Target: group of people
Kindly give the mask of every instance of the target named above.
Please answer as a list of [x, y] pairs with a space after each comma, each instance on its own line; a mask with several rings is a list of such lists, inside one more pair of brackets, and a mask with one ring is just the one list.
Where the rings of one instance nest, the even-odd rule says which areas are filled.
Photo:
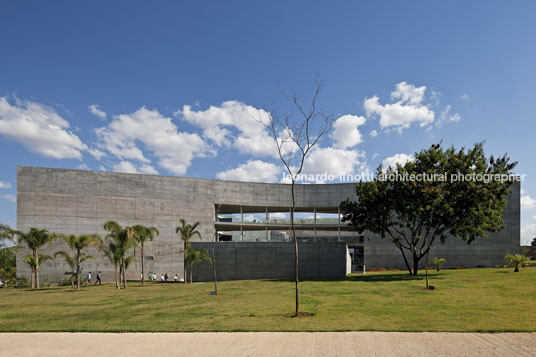
[[[148, 274], [148, 279], [151, 281], [157, 281], [157, 274], [153, 272], [149, 271]], [[167, 282], [169, 281], [169, 277], [167, 271], [164, 275], [164, 273], [161, 274], [160, 281], [163, 282]], [[174, 277], [174, 282], [181, 282], [185, 281], [181, 278], [182, 279], [179, 279], [177, 274], [175, 274]], [[140, 273], [140, 281], [142, 277], [142, 276]]]
[[[102, 284], [101, 277], [101, 273], [100, 270], [97, 274], [95, 282], [94, 286], [95, 285], [100, 285]], [[87, 278], [84, 284], [85, 285], [87, 284], [92, 285], [92, 274], [90, 271], [87, 275]]]
[[[157, 281], [157, 274], [153, 272], [149, 271], [148, 274], [148, 279], [151, 281]], [[84, 286], [88, 284], [92, 286], [92, 274], [90, 271], [87, 275], [86, 281], [84, 282]], [[100, 285], [102, 284], [101, 277], [101, 272], [99, 271], [96, 276], [96, 279], [94, 285]], [[167, 271], [165, 274], [161, 274], [160, 282], [167, 282], [169, 281], [169, 277], [167, 273]], [[184, 281], [181, 277], [180, 280], [178, 276], [176, 273], [174, 276], [174, 282], [184, 282]], [[142, 277], [140, 273], [140, 281]]]

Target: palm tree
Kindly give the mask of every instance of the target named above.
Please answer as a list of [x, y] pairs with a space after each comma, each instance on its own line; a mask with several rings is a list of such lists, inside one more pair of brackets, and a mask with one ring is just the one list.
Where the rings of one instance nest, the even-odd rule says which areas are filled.
[[208, 253], [207, 249], [203, 248], [196, 250], [192, 247], [188, 245], [187, 252], [187, 259], [190, 265], [190, 283], [192, 283], [192, 279], [193, 265], [198, 264], [203, 262], [207, 262], [212, 263], [212, 260]]
[[181, 225], [176, 228], [176, 233], [180, 233], [181, 239], [183, 240], [184, 244], [183, 258], [184, 262], [184, 283], [186, 283], [186, 273], [187, 249], [190, 245], [190, 240], [196, 235], [201, 238], [201, 234], [195, 229], [201, 224], [197, 222], [192, 225], [186, 223], [184, 219], [181, 218], [180, 221]]
[[103, 247], [103, 251], [105, 255], [110, 261], [114, 267], [114, 276], [116, 287], [116, 289], [120, 289], [119, 283], [118, 272], [118, 267], [120, 266], [121, 262], [121, 258], [120, 256], [118, 247], [114, 240], [108, 240], [107, 245]]
[[[38, 254], [36, 259], [36, 257], [32, 255], [27, 255], [24, 260], [24, 262], [31, 266], [32, 271], [38, 271], [39, 267], [47, 260], [51, 260], [55, 259], [50, 255]], [[31, 279], [31, 287], [33, 288], [35, 281], [33, 280], [38, 278], [38, 274], [37, 277], [32, 276]], [[37, 280], [37, 288], [39, 288], [39, 285]]]
[[[75, 287], [74, 283], [75, 277], [81, 275], [82, 271], [81, 269], [78, 273], [77, 266], [77, 259], [68, 253], [64, 251], [59, 251], [54, 254], [54, 257], [61, 255], [63, 259], [70, 267], [70, 271], [64, 273], [71, 276], [71, 286], [74, 291]], [[88, 259], [94, 259], [94, 256], [89, 256], [84, 253], [81, 253], [80, 258], [80, 263], [81, 263]]]
[[69, 235], [63, 237], [65, 241], [70, 248], [76, 252], [74, 257], [76, 265], [76, 276], [77, 282], [76, 286], [79, 291], [80, 288], [81, 272], [81, 268], [82, 258], [86, 256], [85, 260], [89, 258], [81, 251], [85, 248], [92, 246], [96, 248], [101, 252], [103, 243], [100, 236], [96, 234], [84, 234], [79, 236], [73, 235]]
[[5, 225], [0, 225], [0, 249], [7, 247], [5, 243], [5, 241], [9, 241], [15, 243], [15, 236], [14, 232], [9, 226]]
[[[123, 284], [125, 289], [127, 289], [126, 270], [130, 264], [135, 259], [135, 255], [126, 256], [129, 250], [137, 246], [136, 241], [133, 239], [135, 231], [132, 227], [123, 227], [114, 221], [107, 221], [104, 225], [104, 229], [109, 232], [106, 238], [113, 242], [113, 247], [112, 256], [118, 259], [120, 267], [121, 267]], [[110, 241], [107, 246], [110, 247]]]
[[136, 242], [140, 245], [141, 255], [142, 275], [142, 285], [144, 285], [145, 276], [144, 269], [144, 246], [146, 241], [152, 241], [155, 236], [159, 235], [159, 230], [155, 227], [148, 227], [141, 225], [136, 225], [132, 227], [133, 231], [133, 237]]
[[430, 261], [432, 264], [436, 265], [436, 270], [439, 271], [440, 271], [441, 268], [444, 262], [445, 264], [446, 260], [445, 258], [438, 258], [436, 257]]
[[60, 237], [57, 233], [50, 233], [46, 230], [40, 230], [35, 228], [31, 228], [29, 232], [25, 233], [20, 231], [12, 230], [12, 234], [16, 234], [18, 237], [18, 243], [24, 243], [32, 252], [34, 264], [29, 265], [32, 266], [32, 273], [33, 277], [31, 287], [39, 289], [40, 284], [39, 281], [39, 268], [41, 264], [39, 261], [39, 249], [45, 245], [50, 243], [54, 240]]
[[519, 266], [525, 264], [529, 261], [527, 257], [523, 255], [518, 254], [514, 255], [510, 254], [506, 254], [505, 256], [505, 260], [507, 261], [509, 265], [515, 267], [514, 272], [519, 272]]

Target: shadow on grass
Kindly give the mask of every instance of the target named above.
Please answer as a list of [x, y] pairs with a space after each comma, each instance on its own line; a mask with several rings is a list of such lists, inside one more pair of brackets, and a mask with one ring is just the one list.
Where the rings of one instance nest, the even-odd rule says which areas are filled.
[[[370, 275], [353, 275], [345, 277], [319, 278], [300, 278], [300, 282], [305, 282], [309, 281], [316, 282], [340, 282], [345, 281], [368, 282], [374, 283], [375, 282], [382, 282], [405, 281], [416, 281], [425, 280], [425, 274], [420, 274], [416, 276], [409, 275], [408, 273], [392, 274], [381, 274], [375, 273]], [[444, 273], [434, 273], [429, 275], [429, 279], [440, 280], [444, 279]], [[295, 282], [294, 278], [287, 279], [268, 279], [265, 281], [280, 282]]]

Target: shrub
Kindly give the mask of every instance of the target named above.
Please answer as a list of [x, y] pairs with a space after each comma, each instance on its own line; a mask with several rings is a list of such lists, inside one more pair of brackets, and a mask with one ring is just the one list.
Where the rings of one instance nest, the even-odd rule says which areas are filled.
[[506, 254], [505, 257], [506, 262], [507, 260], [508, 265], [515, 268], [513, 272], [519, 272], [519, 266], [526, 264], [529, 260], [526, 256], [518, 254], [514, 255], [510, 254]]

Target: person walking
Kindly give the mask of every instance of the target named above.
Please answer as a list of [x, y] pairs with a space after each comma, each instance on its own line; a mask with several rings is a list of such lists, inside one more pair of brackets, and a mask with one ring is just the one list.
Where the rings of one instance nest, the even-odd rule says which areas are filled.
[[161, 274], [161, 282], [164, 282], [164, 274]]
[[176, 273], [174, 276], [174, 280], [177, 284], [178, 280], [178, 277]]
[[95, 285], [101, 285], [102, 281], [101, 283], [101, 272], [99, 271], [96, 276], [96, 280]]
[[90, 286], [92, 284], [92, 280], [91, 273], [90, 271], [87, 275], [86, 285], [88, 282]]
[[166, 271], [164, 278], [166, 283], [167, 281], [168, 283], [168, 276], [167, 272]]

